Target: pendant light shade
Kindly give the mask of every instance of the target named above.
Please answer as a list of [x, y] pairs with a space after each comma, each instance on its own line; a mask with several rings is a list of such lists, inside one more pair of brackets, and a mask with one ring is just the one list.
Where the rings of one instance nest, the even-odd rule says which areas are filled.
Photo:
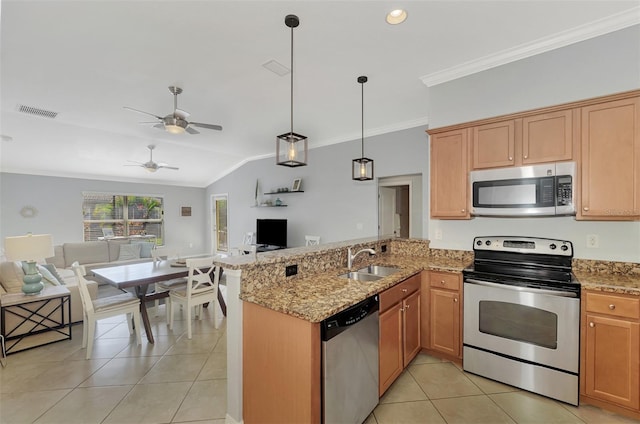
[[307, 165], [308, 140], [306, 136], [299, 134], [293, 132], [293, 73], [293, 29], [299, 25], [299, 18], [295, 15], [287, 15], [285, 18], [285, 25], [291, 29], [291, 69], [290, 73], [291, 81], [291, 123], [290, 132], [277, 136], [276, 143], [276, 163], [283, 166], [292, 167], [304, 166]]
[[361, 150], [361, 158], [353, 159], [352, 164], [352, 180], [362, 181], [373, 180], [374, 176], [374, 160], [364, 156], [364, 94], [363, 96], [364, 89], [364, 85], [369, 79], [365, 76], [361, 76], [356, 79], [361, 84], [362, 98], [362, 118], [361, 123], [362, 127]]

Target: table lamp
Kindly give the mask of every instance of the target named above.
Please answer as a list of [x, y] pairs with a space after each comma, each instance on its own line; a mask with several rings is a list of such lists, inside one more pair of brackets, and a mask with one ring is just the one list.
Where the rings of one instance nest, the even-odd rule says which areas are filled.
[[25, 236], [5, 237], [5, 254], [8, 259], [14, 261], [23, 261], [26, 265], [26, 270], [23, 279], [23, 283], [22, 290], [25, 295], [37, 295], [43, 290], [42, 275], [37, 271], [36, 261], [42, 259], [54, 256], [53, 242], [50, 234], [35, 235], [29, 234]]

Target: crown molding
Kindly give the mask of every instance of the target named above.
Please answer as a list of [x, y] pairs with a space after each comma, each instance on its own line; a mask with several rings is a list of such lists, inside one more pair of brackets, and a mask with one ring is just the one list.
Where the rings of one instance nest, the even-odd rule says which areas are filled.
[[640, 5], [622, 12], [564, 31], [490, 55], [420, 77], [421, 81], [428, 87], [433, 86], [499, 66], [556, 49], [632, 26], [640, 24]]

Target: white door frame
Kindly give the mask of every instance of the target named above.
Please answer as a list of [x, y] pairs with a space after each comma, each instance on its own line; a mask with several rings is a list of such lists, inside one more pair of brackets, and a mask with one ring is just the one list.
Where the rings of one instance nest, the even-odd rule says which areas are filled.
[[[216, 194], [212, 194], [210, 198], [211, 222], [210, 235], [211, 233], [211, 250], [212, 256], [220, 252], [217, 245], [217, 238], [216, 215], [216, 200], [220, 198], [225, 198], [227, 201], [227, 248], [229, 245], [229, 228], [228, 193], [220, 193]], [[228, 254], [228, 249], [224, 252]]]

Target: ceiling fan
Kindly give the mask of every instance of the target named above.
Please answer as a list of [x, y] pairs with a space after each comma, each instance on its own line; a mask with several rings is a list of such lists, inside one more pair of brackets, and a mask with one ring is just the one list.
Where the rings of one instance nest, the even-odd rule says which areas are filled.
[[150, 151], [150, 160], [147, 162], [141, 163], [143, 162], [128, 161], [136, 164], [126, 164], [123, 166], [139, 166], [145, 168], [149, 172], [155, 172], [159, 169], [163, 169], [180, 170], [176, 167], [169, 166], [165, 163], [158, 163], [154, 162], [152, 156], [155, 145], [149, 145], [147, 146]]
[[180, 134], [186, 132], [190, 134], [200, 134], [194, 127], [204, 128], [218, 131], [222, 130], [222, 126], [218, 125], [194, 122], [190, 122], [185, 119], [191, 115], [187, 112], [177, 108], [177, 96], [183, 91], [180, 87], [170, 86], [169, 91], [174, 95], [174, 112], [163, 117], [147, 112], [124, 106], [125, 109], [155, 117], [160, 122], [142, 122], [154, 124], [155, 128], [163, 129], [172, 134]]

